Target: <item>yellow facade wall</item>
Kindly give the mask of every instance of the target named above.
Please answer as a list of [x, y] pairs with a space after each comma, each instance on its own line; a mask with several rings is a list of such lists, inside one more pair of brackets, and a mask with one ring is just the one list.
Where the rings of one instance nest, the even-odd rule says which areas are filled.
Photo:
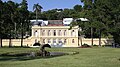
[[[86, 44], [91, 45], [91, 39], [86, 38], [82, 38], [82, 39], [78, 37], [78, 30], [79, 30], [78, 26], [73, 27], [71, 30], [69, 30], [70, 26], [33, 26], [32, 29], [32, 36], [28, 38], [24, 39], [23, 40], [23, 46], [34, 46], [32, 45], [36, 42], [39, 42], [41, 44], [47, 44], [49, 41], [47, 40], [50, 40], [50, 42], [49, 44], [54, 47], [78, 47], [85, 43]], [[103, 38], [101, 40], [101, 44], [104, 45], [113, 45], [111, 44], [115, 42], [114, 41], [113, 39]], [[21, 39], [13, 39], [11, 40], [12, 46], [21, 46]], [[9, 46], [9, 39], [3, 39], [2, 42], [3, 46]], [[99, 39], [93, 39], [93, 43], [94, 45], [98, 45], [99, 43]], [[50, 35], [48, 35], [48, 31], [50, 30]], [[56, 35], [54, 35], [54, 30], [56, 31]], [[61, 32], [59, 36], [59, 31], [61, 31]], [[36, 32], [37, 30], [37, 34], [36, 36]], [[66, 42], [65, 44], [65, 40], [66, 38]], [[56, 41], [54, 44], [54, 40]], [[61, 42], [61, 43], [59, 42], [60, 40]], [[66, 30], [66, 34], [65, 32]]]
[[[114, 44], [114, 40], [113, 39], [105, 38], [101, 38], [101, 45], [112, 45], [113, 42]], [[80, 47], [81, 45], [81, 41], [82, 43], [82, 44], [86, 44], [91, 45], [92, 41], [92, 39], [90, 38], [83, 38], [79, 40]], [[93, 45], [99, 45], [99, 39], [98, 38], [94, 38], [93, 41]]]
[[[67, 42], [60, 47], [78, 47], [81, 46], [81, 40], [79, 40], [79, 42], [78, 42], [78, 38], [66, 38], [67, 39]], [[101, 39], [101, 45], [112, 45], [112, 43], [114, 43], [113, 39], [107, 39], [107, 38], [103, 38]], [[34, 39], [32, 40], [32, 39], [23, 39], [23, 46], [33, 46], [34, 43]], [[13, 39], [11, 40], [12, 46], [21, 46], [21, 39]], [[88, 45], [91, 45], [91, 39], [90, 38], [89, 39], [88, 38], [82, 38], [82, 44], [88, 44]], [[3, 46], [9, 46], [9, 42], [11, 41], [9, 39], [4, 39], [2, 41]], [[99, 39], [93, 39], [93, 45], [99, 45]], [[72, 39], [74, 39], [75, 41], [74, 43], [72, 43]], [[52, 44], [53, 42], [49, 43]], [[47, 41], [45, 43], [47, 43]], [[63, 41], [63, 40], [62, 41]], [[79, 43], [79, 44], [78, 44]]]

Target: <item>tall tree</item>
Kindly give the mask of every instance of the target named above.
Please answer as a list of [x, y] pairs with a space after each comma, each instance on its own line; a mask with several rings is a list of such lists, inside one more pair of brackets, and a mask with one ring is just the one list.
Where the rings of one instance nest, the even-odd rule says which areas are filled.
[[[27, 1], [25, 0], [21, 1], [23, 2], [19, 4], [9, 0], [9, 1], [2, 2], [1, 0], [0, 1], [0, 41], [1, 43], [0, 43], [2, 47], [2, 40], [1, 38], [4, 38], [2, 39], [7, 38], [10, 38], [10, 43], [11, 41], [11, 37], [13, 37], [17, 34], [14, 34], [15, 32], [19, 34], [17, 35], [20, 35], [19, 30], [20, 32], [20, 28], [22, 28], [21, 31], [21, 37], [22, 35], [21, 40], [21, 47], [22, 45], [23, 39], [23, 35], [24, 35], [26, 34], [22, 32], [27, 32], [29, 27], [30, 22], [29, 22], [28, 18], [29, 20], [29, 11], [26, 9], [28, 8], [27, 5]], [[11, 43], [8, 45], [11, 46]], [[18, 27], [17, 29], [15, 28]], [[1, 36], [2, 34], [2, 37]]]
[[[2, 18], [3, 22], [2, 23], [2, 32], [3, 30], [2, 34], [2, 38], [10, 38], [9, 34], [11, 30], [13, 25], [12, 26], [13, 22], [11, 20], [11, 9], [9, 8], [11, 8], [9, 4], [7, 3], [9, 2], [4, 2], [4, 5], [2, 7], [2, 15], [3, 13]], [[9, 43], [9, 45], [10, 45], [10, 44]]]
[[91, 45], [93, 45], [93, 29], [92, 25], [93, 19], [93, 0], [82, 0], [80, 1], [84, 3], [83, 9], [85, 10], [83, 12], [86, 14], [83, 16], [89, 20], [88, 22], [90, 22], [88, 24], [90, 28], [89, 30], [91, 30], [91, 39], [92, 37], [91, 41]]
[[[96, 0], [95, 3], [96, 13], [99, 14], [95, 17], [98, 17], [95, 19], [99, 19], [97, 20], [103, 23], [104, 23], [106, 31], [108, 32], [106, 33], [112, 34], [115, 41], [115, 43], [119, 43], [120, 45], [120, 31], [119, 33], [120, 29], [120, 26], [119, 28], [120, 22], [120, 4], [119, 0], [113, 0], [115, 1], [111, 0]], [[99, 11], [101, 12], [96, 12]]]
[[76, 5], [73, 7], [75, 11], [80, 12], [82, 11], [82, 6], [80, 5]]
[[19, 12], [20, 16], [21, 28], [21, 37], [22, 35], [21, 40], [21, 48], [23, 45], [23, 39], [24, 33], [22, 32], [26, 32], [26, 27], [30, 26], [29, 25], [29, 18], [28, 20], [29, 16], [29, 13], [28, 8], [27, 4], [28, 6], [27, 1], [28, 0], [22, 0], [21, 4], [20, 5]]
[[3, 6], [3, 2], [0, 0], [0, 47], [2, 47], [2, 26], [3, 22], [2, 15], [3, 9], [2, 11]]
[[12, 46], [11, 39], [14, 26], [15, 21], [14, 20], [14, 14], [16, 7], [15, 9], [16, 5], [14, 2], [10, 1], [7, 2], [8, 6], [8, 7], [10, 11], [10, 18], [11, 22], [10, 25], [10, 34], [9, 47], [11, 47]]
[[[119, 12], [120, 14], [119, 10], [120, 12], [120, 4], [119, 0], [113, 0], [115, 1], [111, 0], [92, 0], [94, 1], [90, 0], [92, 1], [88, 0], [83, 0], [81, 1], [85, 3], [84, 9], [86, 9], [86, 7], [88, 7], [87, 9], [89, 9], [85, 12], [86, 14], [86, 19], [87, 17], [90, 21], [92, 26], [90, 27], [97, 29], [99, 32], [99, 45], [101, 45], [101, 40], [100, 42], [101, 38], [101, 34], [103, 33], [109, 35], [109, 34], [113, 35], [113, 37], [115, 41], [115, 42], [120, 44], [120, 40], [119, 36], [120, 38], [120, 34], [119, 30], [120, 32], [120, 27], [117, 25], [120, 25], [120, 20], [119, 22], [120, 17]], [[92, 10], [90, 10], [91, 6], [87, 5], [89, 4], [92, 4]]]
[[42, 12], [41, 11], [41, 9], [43, 9], [41, 5], [40, 6], [38, 2], [37, 4], [34, 4], [33, 9], [36, 13], [36, 21], [38, 21], [38, 13]]

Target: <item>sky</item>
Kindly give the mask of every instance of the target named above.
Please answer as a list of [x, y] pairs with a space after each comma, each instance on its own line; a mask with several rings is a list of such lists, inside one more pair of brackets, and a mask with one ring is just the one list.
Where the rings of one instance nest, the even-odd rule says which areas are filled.
[[[80, 4], [78, 5], [83, 5], [83, 2], [82, 4], [80, 0], [27, 0], [28, 4], [28, 10], [33, 11], [33, 5], [39, 3], [39, 6], [40, 4], [43, 8], [42, 11], [45, 11], [57, 8], [60, 9], [68, 8], [72, 9], [75, 5]], [[19, 3], [23, 0], [11, 0], [18, 3]], [[9, 1], [7, 0], [1, 0], [4, 1]]]

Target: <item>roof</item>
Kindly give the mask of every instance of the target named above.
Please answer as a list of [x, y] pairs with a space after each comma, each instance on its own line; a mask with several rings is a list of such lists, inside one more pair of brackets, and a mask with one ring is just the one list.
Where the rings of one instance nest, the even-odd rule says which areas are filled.
[[73, 18], [64, 18], [63, 21], [64, 25], [69, 25], [73, 20]]
[[76, 20], [86, 21], [90, 21], [86, 18], [79, 18]]
[[36, 20], [38, 21], [34, 20], [30, 20], [33, 26], [34, 25], [38, 25], [43, 26], [48, 25], [48, 21], [44, 20]]
[[34, 20], [30, 20], [33, 26], [34, 25], [47, 26], [47, 25], [50, 26], [64, 26], [62, 25], [66, 26], [69, 26], [71, 22], [76, 21], [90, 21], [86, 18], [79, 18], [75, 19], [71, 18], [65, 18], [62, 20], [37, 20], [39, 21]]
[[63, 21], [61, 20], [48, 20], [48, 25], [55, 25], [59, 26], [63, 25]]
[[33, 26], [34, 25], [39, 25], [44, 21], [42, 20], [30, 20]]

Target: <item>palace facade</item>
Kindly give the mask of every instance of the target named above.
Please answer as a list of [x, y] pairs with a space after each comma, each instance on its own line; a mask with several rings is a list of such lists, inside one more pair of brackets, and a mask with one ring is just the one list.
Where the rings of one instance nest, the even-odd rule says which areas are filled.
[[[38, 24], [34, 23], [33, 22], [32, 31], [32, 36], [31, 37], [34, 41], [35, 42], [39, 42], [41, 44], [47, 44], [47, 43], [51, 45], [51, 46], [58, 47], [77, 47], [78, 45], [78, 32], [79, 28], [80, 27], [76, 26], [71, 29], [70, 30], [70, 26], [69, 25], [71, 21], [69, 20], [70, 21], [66, 21], [66, 23], [62, 23], [64, 22], [61, 20], [48, 20], [48, 21], [46, 24], [44, 21], [40, 23], [41, 25], [38, 25], [39, 23]], [[41, 20], [37, 21], [39, 22]], [[44, 24], [46, 25], [43, 25]]]
[[[53, 47], [78, 47], [84, 44], [92, 45], [91, 44], [92, 42], [91, 41], [92, 39], [90, 38], [85, 38], [82, 36], [78, 36], [78, 31], [82, 31], [81, 28], [77, 27], [79, 26], [72, 27], [72, 29], [70, 29], [70, 23], [74, 20], [71, 18], [66, 18], [62, 20], [46, 20], [48, 21], [40, 20], [31, 20], [32, 26], [32, 30], [31, 34], [33, 34], [29, 37], [24, 39], [23, 42], [23, 46], [31, 46], [29, 47], [33, 46], [34, 43], [46, 44], [50, 44]], [[112, 39], [106, 38], [102, 38], [101, 41], [101, 45], [112, 45], [113, 42], [114, 44], [114, 40]], [[12, 39], [11, 41], [12, 45], [10, 46], [21, 46], [21, 39]], [[9, 39], [4, 39], [2, 40], [3, 46], [9, 46]], [[93, 39], [93, 43], [95, 45], [99, 45], [99, 39], [97, 38], [95, 39]], [[82, 18], [80, 18], [81, 21], [85, 21], [88, 19]]]
[[77, 47], [78, 45], [78, 27], [77, 26], [73, 28], [70, 30], [68, 29], [71, 27], [67, 26], [33, 26], [32, 29], [32, 36], [31, 36], [34, 41], [34, 42], [38, 42], [42, 44], [46, 44], [47, 43], [51, 45], [52, 46], [60, 46], [63, 47], [61, 46], [66, 47]]

